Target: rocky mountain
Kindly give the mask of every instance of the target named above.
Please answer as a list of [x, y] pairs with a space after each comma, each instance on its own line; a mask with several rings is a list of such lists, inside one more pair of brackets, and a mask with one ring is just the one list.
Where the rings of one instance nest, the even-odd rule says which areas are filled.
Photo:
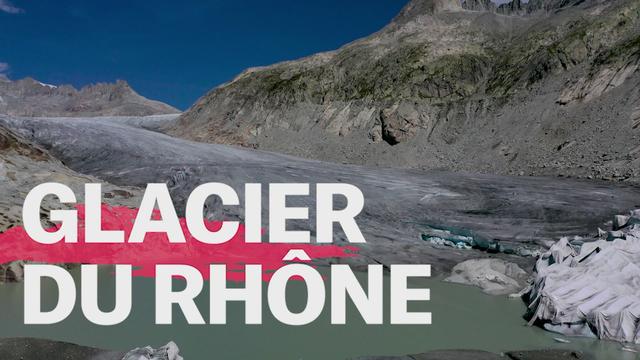
[[120, 80], [113, 84], [101, 83], [84, 87], [80, 91], [69, 85], [56, 86], [42, 83], [31, 78], [13, 81], [3, 76], [0, 80], [0, 114], [20, 116], [138, 116], [179, 113], [181, 111], [161, 102], [147, 99], [134, 91], [127, 82]]
[[166, 130], [171, 134], [199, 141], [234, 144], [325, 160], [373, 165], [524, 175], [555, 175], [635, 181], [640, 178], [640, 2], [635, 0], [516, 0], [499, 6], [487, 0], [411, 0], [390, 24], [376, 33], [333, 51], [266, 67], [248, 69], [231, 81], [209, 92]]
[[[0, 73], [0, 119], [10, 116], [36, 117], [41, 116], [63, 117], [121, 116], [117, 120], [123, 122], [135, 121], [141, 125], [162, 122], [166, 118], [170, 119], [172, 115], [139, 117], [135, 116], [179, 113], [179, 110], [160, 102], [147, 99], [137, 94], [125, 81], [118, 81], [114, 84], [98, 84], [85, 87], [79, 90], [67, 85], [59, 87], [42, 83], [30, 78], [13, 81]], [[15, 133], [4, 126], [0, 125], [0, 195], [0, 233], [21, 223], [23, 201], [29, 191], [37, 185], [47, 182], [58, 182], [66, 184], [80, 195], [85, 183], [100, 182], [98, 179], [78, 173], [68, 168], [45, 149]], [[106, 184], [105, 202], [112, 205], [134, 206], [139, 197], [139, 189]], [[7, 281], [20, 281], [24, 262], [18, 261], [6, 264], [0, 264], [0, 283]], [[47, 220], [49, 211], [57, 206], [55, 199], [45, 199], [41, 208], [42, 218]]]

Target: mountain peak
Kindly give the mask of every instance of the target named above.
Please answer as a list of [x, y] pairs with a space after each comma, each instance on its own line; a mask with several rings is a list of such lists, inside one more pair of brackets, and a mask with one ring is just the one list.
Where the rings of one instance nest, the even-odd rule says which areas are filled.
[[[497, 2], [490, 0], [462, 0], [461, 5], [463, 9], [473, 11], [485, 11], [496, 12], [505, 15], [524, 15], [534, 13], [539, 11], [548, 12], [568, 7], [582, 4], [588, 1], [582, 0], [531, 0], [527, 1], [523, 0], [513, 0], [499, 4]], [[603, 0], [595, 0], [599, 2]]]
[[[528, 0], [515, 0], [494, 8], [487, 0], [444, 1], [412, 0], [389, 26], [367, 37], [348, 44], [333, 52], [254, 69], [208, 93], [168, 128], [169, 133], [194, 140], [241, 145], [323, 160], [349, 162], [364, 165], [398, 166], [543, 175], [554, 174], [548, 163], [566, 175], [624, 179], [636, 176], [624, 163], [638, 157], [627, 144], [637, 144], [640, 107], [640, 65], [639, 58], [640, 0]], [[624, 129], [609, 132], [600, 129]]]
[[443, 12], [449, 12], [462, 11], [463, 9], [460, 0], [411, 0], [400, 12], [393, 21], [394, 23], [403, 24], [425, 15], [432, 15]]
[[140, 95], [124, 80], [118, 80], [114, 83], [98, 83], [85, 86], [79, 90], [70, 85], [57, 86], [44, 83], [30, 77], [14, 81], [4, 77], [5, 81], [0, 80], [0, 114], [4, 114], [20, 116], [138, 116], [179, 113], [180, 111], [170, 106], [160, 102], [148, 99]]

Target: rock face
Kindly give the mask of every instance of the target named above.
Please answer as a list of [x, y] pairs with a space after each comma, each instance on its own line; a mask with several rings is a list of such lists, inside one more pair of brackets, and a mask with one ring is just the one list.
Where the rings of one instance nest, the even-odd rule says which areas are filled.
[[529, 275], [516, 264], [501, 259], [489, 258], [484, 259], [474, 259], [465, 261], [455, 266], [449, 276], [443, 281], [475, 286], [481, 288], [482, 291], [490, 295], [502, 295], [515, 293], [520, 291], [526, 286]]
[[242, 145], [323, 160], [382, 166], [457, 170], [503, 174], [560, 175], [618, 180], [637, 180], [640, 174], [638, 118], [640, 102], [640, 74], [638, 70], [640, 55], [640, 4], [634, 0], [546, 0], [516, 1], [498, 6], [487, 0], [446, 1], [416, 0], [410, 2], [390, 24], [375, 34], [331, 52], [317, 54], [306, 58], [248, 70], [202, 97], [166, 131], [172, 134], [199, 141]]
[[179, 113], [180, 111], [170, 106], [160, 102], [147, 99], [136, 93], [125, 81], [119, 80], [115, 84], [101, 83], [85, 87], [78, 90], [69, 85], [57, 86], [45, 84], [30, 78], [15, 81], [5, 80], [0, 79], [0, 114], [20, 116], [96, 116], [119, 115], [138, 116]]
[[532, 288], [526, 297], [531, 314], [531, 323], [540, 322], [548, 330], [568, 335], [593, 336], [601, 339], [633, 343], [640, 343], [640, 269], [637, 264], [640, 263], [640, 211], [635, 210], [626, 218], [619, 231], [601, 232], [602, 239], [585, 243], [580, 237], [571, 241], [567, 238], [563, 238], [538, 260]]
[[7, 282], [22, 282], [24, 278], [24, 261], [16, 261], [4, 264], [0, 264], [0, 283]]
[[466, 0], [462, 2], [462, 8], [473, 11], [496, 11], [497, 8], [495, 3], [490, 0]]

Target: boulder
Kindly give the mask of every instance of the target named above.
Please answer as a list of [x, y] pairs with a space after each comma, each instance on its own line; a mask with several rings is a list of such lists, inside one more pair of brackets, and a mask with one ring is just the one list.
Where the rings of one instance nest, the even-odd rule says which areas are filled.
[[179, 347], [172, 341], [167, 344], [157, 349], [153, 349], [152, 347], [148, 346], [141, 348], [137, 348], [130, 351], [121, 359], [124, 360], [184, 360], [179, 354]]
[[492, 295], [502, 295], [514, 293], [519, 291], [525, 287], [528, 279], [528, 274], [516, 264], [499, 259], [490, 258], [484, 259], [474, 259], [465, 261], [455, 266], [452, 271], [451, 275], [444, 280], [448, 282], [456, 283], [475, 286], [481, 288], [483, 292]]
[[382, 126], [382, 139], [392, 146], [411, 138], [415, 135], [420, 125], [420, 115], [416, 109], [409, 104], [403, 103], [383, 110], [380, 113], [380, 118]]

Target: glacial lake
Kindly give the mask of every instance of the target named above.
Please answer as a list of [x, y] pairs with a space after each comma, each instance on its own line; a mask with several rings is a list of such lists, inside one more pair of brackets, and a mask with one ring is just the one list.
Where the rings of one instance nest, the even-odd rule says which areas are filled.
[[[446, 283], [433, 279], [409, 282], [412, 287], [427, 287], [431, 289], [431, 302], [410, 304], [411, 311], [432, 311], [433, 325], [366, 325], [352, 304], [347, 305], [347, 325], [330, 325], [328, 293], [324, 312], [313, 324], [299, 327], [282, 325], [273, 318], [264, 300], [263, 325], [244, 325], [244, 309], [242, 304], [233, 303], [228, 306], [228, 325], [188, 325], [178, 308], [174, 307], [174, 325], [154, 325], [154, 279], [135, 277], [133, 283], [133, 308], [129, 318], [122, 324], [114, 326], [94, 326], [83, 317], [78, 300], [71, 316], [59, 324], [43, 326], [27, 326], [23, 324], [23, 284], [0, 284], [0, 337], [36, 337], [64, 341], [107, 349], [124, 350], [147, 345], [158, 347], [173, 339], [181, 349], [180, 353], [186, 360], [217, 359], [277, 359], [314, 360], [343, 359], [365, 355], [398, 355], [445, 349], [477, 349], [495, 352], [550, 348], [567, 348], [591, 353], [598, 359], [637, 359], [637, 354], [623, 351], [620, 344], [581, 338], [569, 338], [556, 335], [535, 327], [528, 327], [522, 316], [526, 307], [520, 299], [511, 299], [505, 296], [489, 296], [472, 287]], [[101, 308], [107, 310], [113, 308], [114, 280], [111, 267], [102, 267], [100, 271], [100, 288]], [[301, 282], [292, 282], [287, 291], [292, 310], [299, 309], [306, 300], [306, 290]], [[57, 289], [51, 281], [43, 281], [44, 308], [52, 308], [57, 298]], [[197, 300], [203, 317], [207, 320], [209, 299], [206, 282], [205, 289]], [[73, 269], [73, 274], [79, 288], [79, 269]], [[569, 340], [569, 344], [557, 343], [554, 336]], [[388, 310], [385, 305], [385, 323], [389, 322]]]

